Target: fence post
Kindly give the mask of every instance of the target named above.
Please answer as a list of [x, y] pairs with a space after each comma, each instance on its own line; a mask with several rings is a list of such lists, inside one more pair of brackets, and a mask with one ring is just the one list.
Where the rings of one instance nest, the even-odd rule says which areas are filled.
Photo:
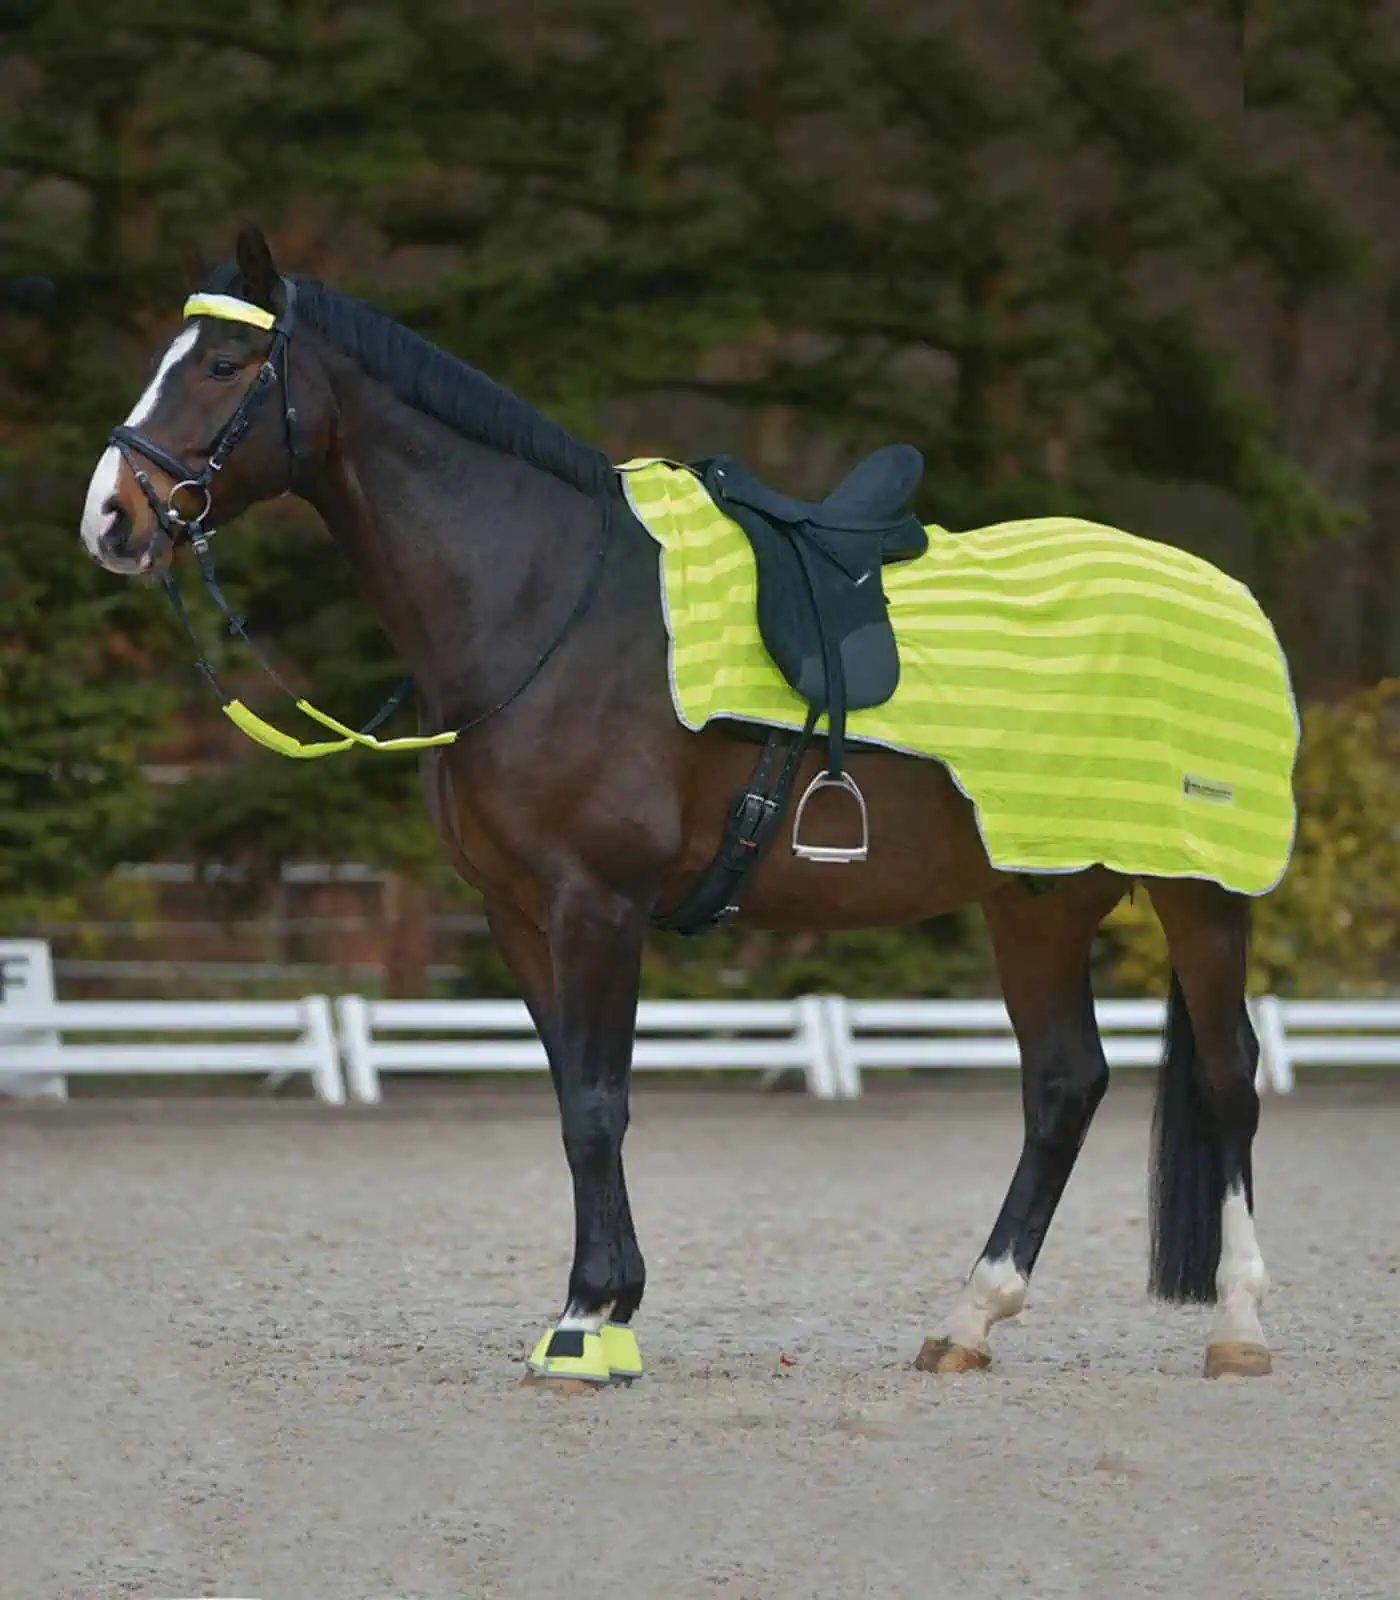
[[339, 997], [335, 1004], [337, 1028], [346, 1081], [351, 1098], [359, 1103], [376, 1104], [382, 1100], [379, 1079], [372, 1057], [369, 1006], [360, 995], [348, 995]]
[[799, 1034], [805, 1047], [806, 1055], [805, 1074], [808, 1092], [820, 1100], [837, 1098], [837, 1088], [824, 1019], [823, 996], [803, 995], [795, 1003], [799, 1025]]
[[[50, 945], [42, 940], [0, 940], [0, 1044], [8, 1041], [16, 1045], [60, 1045], [59, 1035], [55, 1031], [7, 1028], [4, 1020], [8, 1009], [12, 1012], [12, 1019], [25, 1008], [50, 1007], [56, 1000]], [[30, 1073], [0, 1074], [0, 1096], [8, 1095], [18, 1099], [50, 1099], [62, 1101], [68, 1098], [66, 1078], [60, 1075]]]
[[313, 1062], [311, 1073], [313, 1085], [319, 1098], [328, 1104], [344, 1105], [346, 1097], [329, 1000], [323, 994], [304, 998], [302, 1005]]
[[1253, 998], [1248, 1003], [1260, 1050], [1259, 1065], [1256, 1074], [1256, 1088], [1261, 1091], [1267, 1087], [1280, 1094], [1289, 1094], [1294, 1086], [1292, 1062], [1279, 999], [1271, 994]]
[[863, 1092], [860, 1069], [855, 1056], [853, 1032], [850, 1019], [849, 1001], [843, 995], [828, 995], [823, 997], [827, 1035], [834, 1083], [839, 1097], [851, 1099], [860, 1098]]

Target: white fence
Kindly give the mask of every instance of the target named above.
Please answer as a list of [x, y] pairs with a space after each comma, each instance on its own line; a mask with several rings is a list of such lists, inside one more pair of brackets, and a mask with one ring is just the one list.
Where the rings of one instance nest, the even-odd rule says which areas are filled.
[[[53, 1000], [44, 944], [0, 941], [0, 1094], [65, 1094], [67, 1077], [89, 1073], [113, 1075], [244, 1073], [279, 1081], [304, 1073], [322, 1101], [378, 1103], [383, 1074], [545, 1072], [548, 1063], [525, 1008], [516, 1001], [405, 1002], [343, 997], [333, 1005], [320, 995], [293, 1002], [63, 1002]], [[1007, 1069], [1020, 1063], [1006, 1010], [1000, 1001], [851, 1001], [839, 996], [808, 996], [790, 1001], [642, 1001], [633, 1063], [638, 1073], [747, 1071], [770, 1083], [787, 1071], [801, 1072], [811, 1095], [824, 1099], [856, 1099], [865, 1072], [893, 1069]], [[1250, 1002], [1260, 1046], [1259, 1088], [1290, 1093], [1297, 1065], [1399, 1067], [1400, 1001], [1285, 1001], [1265, 996]], [[1095, 1010], [1110, 1067], [1153, 1066], [1160, 1055], [1164, 1008], [1160, 1000], [1099, 1002]]]
[[[787, 1070], [802, 1071], [809, 1092], [821, 1099], [859, 1098], [862, 1069], [1019, 1067], [1019, 1055], [1006, 1010], [1000, 1001], [911, 1001], [855, 1002], [825, 994], [791, 1001], [643, 1001], [639, 1006], [633, 1065], [637, 1071], [760, 1070], [768, 1083]], [[347, 996], [335, 1004], [350, 1096], [371, 1103], [381, 1099], [381, 1072], [545, 1071], [546, 1059], [525, 1006], [518, 1002], [371, 1002]], [[1103, 1002], [1097, 1010], [1110, 1065], [1153, 1065], [1161, 1052], [1162, 1002]]]
[[[7, 1007], [0, 1014], [0, 1092], [15, 1092], [4, 1080], [27, 1075], [45, 1075], [63, 1082], [69, 1077], [88, 1074], [109, 1076], [251, 1074], [280, 1080], [297, 1073], [307, 1073], [319, 1098], [334, 1105], [344, 1103], [345, 1092], [328, 999], [322, 996], [291, 1002], [58, 1002], [42, 1007]], [[140, 1042], [82, 1039], [90, 1034], [140, 1036]], [[223, 1035], [273, 1036], [227, 1042]]]
[[[776, 1074], [789, 1068], [804, 1072], [810, 1092], [823, 1099], [859, 1095], [859, 1082], [840, 1077], [849, 1068], [840, 1055], [829, 1022], [833, 1007], [844, 1003], [835, 997], [809, 996], [793, 1001], [644, 1001], [639, 1005], [633, 1063], [637, 1071], [747, 1070]], [[373, 1103], [381, 1098], [381, 1072], [546, 1072], [546, 1057], [524, 1004], [514, 1001], [460, 1001], [456, 1002], [370, 1001], [352, 995], [335, 1003], [349, 1093], [358, 1100]], [[406, 1033], [433, 1036], [403, 1040]]]
[[1261, 1048], [1261, 1066], [1268, 1062], [1272, 1087], [1282, 1094], [1293, 1088], [1293, 1069], [1296, 1065], [1393, 1067], [1400, 1064], [1400, 1001], [1376, 1000], [1362, 1001], [1280, 1000], [1269, 995], [1253, 1002], [1252, 1009]]

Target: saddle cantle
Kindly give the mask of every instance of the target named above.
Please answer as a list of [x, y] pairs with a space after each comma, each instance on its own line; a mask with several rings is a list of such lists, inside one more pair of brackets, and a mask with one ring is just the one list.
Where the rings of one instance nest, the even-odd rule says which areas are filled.
[[[820, 502], [805, 502], [771, 489], [730, 456], [718, 456], [694, 464], [705, 487], [721, 510], [743, 529], [753, 549], [757, 573], [757, 620], [763, 643], [783, 677], [809, 707], [809, 730], [823, 712], [828, 718], [827, 766], [802, 795], [793, 822], [793, 850], [806, 860], [857, 861], [868, 855], [868, 825], [863, 795], [843, 767], [846, 711], [883, 704], [893, 695], [899, 680], [898, 651], [880, 575], [881, 566], [921, 556], [928, 547], [927, 532], [907, 505], [923, 474], [923, 458], [912, 445], [891, 445], [865, 458]], [[799, 838], [804, 808], [818, 788], [838, 786], [851, 794], [860, 812], [861, 844], [856, 848], [804, 845]]]

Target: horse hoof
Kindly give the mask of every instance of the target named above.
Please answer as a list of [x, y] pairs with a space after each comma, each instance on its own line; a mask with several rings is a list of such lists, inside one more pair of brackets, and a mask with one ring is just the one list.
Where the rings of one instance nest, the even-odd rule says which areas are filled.
[[1225, 1340], [1213, 1343], [1207, 1347], [1204, 1365], [1204, 1376], [1211, 1379], [1223, 1377], [1257, 1377], [1268, 1375], [1272, 1370], [1272, 1356], [1265, 1346], [1251, 1342]]
[[946, 1338], [926, 1338], [914, 1363], [916, 1370], [941, 1374], [961, 1373], [985, 1369], [990, 1365], [991, 1357], [988, 1351], [970, 1349], [957, 1344]]

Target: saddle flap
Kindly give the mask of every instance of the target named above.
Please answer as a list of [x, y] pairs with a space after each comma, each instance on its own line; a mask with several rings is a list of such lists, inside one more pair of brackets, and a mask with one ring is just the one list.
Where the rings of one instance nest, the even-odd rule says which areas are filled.
[[753, 549], [757, 573], [757, 619], [764, 644], [783, 677], [813, 711], [828, 713], [828, 771], [839, 772], [846, 711], [882, 704], [894, 693], [899, 677], [898, 651], [879, 574], [883, 564], [921, 554], [927, 547], [927, 532], [906, 505], [922, 476], [923, 458], [911, 445], [891, 445], [869, 455], [820, 503], [800, 501], [769, 488], [731, 457], [718, 456], [695, 466], [714, 503], [745, 530]]
[[[757, 610], [760, 632], [772, 658], [789, 683], [809, 705], [827, 706], [833, 697], [851, 710], [885, 703], [894, 692], [899, 680], [898, 651], [876, 568], [868, 584], [855, 587], [836, 575], [808, 569], [809, 591], [800, 570], [759, 556]], [[832, 663], [844, 680], [836, 694], [827, 680], [828, 648], [835, 654]]]

